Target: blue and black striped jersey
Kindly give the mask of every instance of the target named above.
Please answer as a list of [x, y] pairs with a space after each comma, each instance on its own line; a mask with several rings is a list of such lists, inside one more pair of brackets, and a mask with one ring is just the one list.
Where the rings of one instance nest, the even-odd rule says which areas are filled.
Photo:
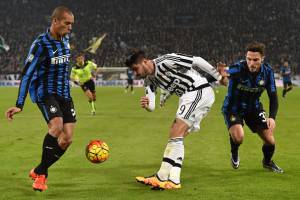
[[127, 79], [129, 80], [133, 80], [134, 73], [132, 69], [130, 68], [128, 68], [127, 71]]
[[28, 56], [25, 62], [25, 66], [23, 70], [19, 90], [16, 106], [22, 109], [27, 95], [28, 89], [33, 103], [37, 102], [42, 101], [44, 96], [51, 95], [57, 95], [62, 97], [66, 99], [71, 99], [69, 82], [70, 76], [70, 69], [71, 69], [69, 61], [70, 55], [69, 36], [67, 35], [60, 40], [56, 40], [50, 35], [49, 28], [46, 32], [38, 36], [31, 46]]
[[291, 73], [292, 71], [290, 66], [286, 67], [285, 66], [281, 66], [280, 71], [281, 74], [283, 79], [283, 82], [290, 82], [291, 80]]
[[[247, 61], [241, 61], [231, 66], [230, 65], [228, 72], [230, 76], [228, 88], [228, 92], [223, 104], [222, 111], [226, 113], [235, 113], [244, 114], [249, 113], [254, 110], [262, 106], [259, 99], [264, 90], [266, 89], [271, 102], [271, 98], [277, 98], [276, 85], [275, 84], [274, 73], [272, 69], [269, 64], [265, 63], [261, 64], [260, 72], [256, 73], [252, 73], [248, 70]], [[276, 115], [277, 111], [277, 109], [275, 113], [271, 115]], [[272, 95], [275, 93], [276, 95]]]

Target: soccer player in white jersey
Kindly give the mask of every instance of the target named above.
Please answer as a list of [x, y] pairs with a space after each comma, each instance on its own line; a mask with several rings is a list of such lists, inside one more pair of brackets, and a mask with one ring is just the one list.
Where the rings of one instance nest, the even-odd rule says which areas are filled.
[[136, 177], [136, 181], [152, 186], [152, 189], [181, 189], [180, 178], [181, 169], [184, 158], [184, 146], [183, 142], [188, 133], [200, 130], [200, 122], [207, 114], [213, 104], [215, 99], [214, 92], [211, 86], [212, 83], [223, 80], [222, 77], [212, 65], [200, 57], [172, 53], [164, 55], [153, 60], [146, 58], [144, 51], [135, 51], [126, 59], [126, 65], [133, 69], [138, 77], [145, 79], [145, 88], [146, 96], [142, 97], [140, 101], [141, 107], [152, 112], [155, 108], [155, 92], [158, 87], [168, 91], [171, 94], [176, 94], [179, 98], [179, 104], [175, 119], [170, 129], [169, 138], [163, 157], [160, 169], [154, 175], [147, 177]]

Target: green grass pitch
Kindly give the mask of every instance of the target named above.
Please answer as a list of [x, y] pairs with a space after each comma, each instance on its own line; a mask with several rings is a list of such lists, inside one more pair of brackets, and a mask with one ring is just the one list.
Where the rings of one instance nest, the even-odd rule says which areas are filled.
[[[286, 171], [282, 174], [275, 174], [263, 169], [261, 164], [262, 156], [261, 147], [262, 141], [254, 134], [250, 133], [249, 129], [245, 128], [245, 140], [240, 149], [241, 165], [238, 170], [233, 170], [230, 165], [228, 136], [220, 109], [225, 93], [225, 88], [220, 88], [216, 96], [216, 101], [209, 115], [202, 121], [200, 132], [188, 136], [185, 140], [185, 158], [182, 173], [182, 189], [177, 191], [151, 191], [149, 187], [140, 184], [135, 181], [135, 175], [151, 175], [159, 168], [163, 153], [168, 137], [169, 128], [176, 112], [178, 99], [175, 95], [168, 101], [164, 109], [157, 108], [154, 112], [150, 113], [143, 110], [139, 107], [139, 99], [143, 94], [143, 88], [136, 89], [133, 95], [129, 93], [125, 94], [123, 88], [115, 88], [103, 87], [97, 89], [97, 116], [91, 116], [88, 102], [79, 88], [72, 89], [72, 94], [74, 101], [78, 120], [72, 145], [64, 156], [49, 169], [48, 190], [42, 193], [33, 191], [31, 187], [32, 182], [28, 177], [29, 170], [40, 162], [42, 140], [47, 131], [46, 125], [42, 116], [36, 105], [31, 103], [28, 98], [23, 112], [15, 117], [14, 122], [8, 122], [4, 117], [4, 113], [7, 108], [14, 105], [17, 93], [17, 88], [0, 88], [0, 152], [0, 199], [90, 199], [136, 199], [140, 200], [149, 199], [218, 199], [270, 199], [274, 200], [299, 199], [300, 195], [300, 102], [300, 89], [296, 88], [287, 95], [286, 99], [279, 98], [280, 106], [277, 118], [275, 136], [277, 143], [274, 159], [278, 165]], [[85, 157], [85, 146], [91, 139], [102, 139], [110, 146], [110, 157], [106, 162], [97, 165], [88, 162]], [[268, 110], [266, 93], [263, 97], [265, 108]], [[282, 89], [278, 89], [279, 97]]]

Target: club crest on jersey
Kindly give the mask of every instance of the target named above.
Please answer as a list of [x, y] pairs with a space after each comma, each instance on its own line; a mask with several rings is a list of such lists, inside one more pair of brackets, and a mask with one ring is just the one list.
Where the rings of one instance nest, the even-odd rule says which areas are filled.
[[233, 115], [230, 116], [230, 121], [232, 122], [236, 121], [236, 117]]
[[264, 84], [264, 80], [260, 80], [259, 83], [260, 86], [263, 86]]
[[56, 107], [51, 105], [50, 108], [50, 112], [52, 113], [56, 113], [57, 112], [57, 108]]
[[58, 64], [62, 64], [68, 62], [69, 62], [69, 60], [70, 54], [66, 54], [68, 55], [64, 55], [56, 57], [51, 58], [51, 64], [57, 65]]

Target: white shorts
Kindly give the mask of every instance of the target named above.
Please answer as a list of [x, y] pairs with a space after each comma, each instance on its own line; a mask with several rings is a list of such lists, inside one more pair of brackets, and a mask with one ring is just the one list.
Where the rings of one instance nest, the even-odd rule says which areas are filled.
[[187, 124], [189, 125], [189, 132], [194, 132], [200, 130], [200, 123], [203, 118], [207, 115], [210, 109], [214, 102], [215, 98], [214, 92], [212, 88], [211, 87], [207, 87], [197, 91], [188, 92], [182, 95], [179, 100], [179, 106], [176, 114], [176, 118], [178, 118], [182, 120]]

